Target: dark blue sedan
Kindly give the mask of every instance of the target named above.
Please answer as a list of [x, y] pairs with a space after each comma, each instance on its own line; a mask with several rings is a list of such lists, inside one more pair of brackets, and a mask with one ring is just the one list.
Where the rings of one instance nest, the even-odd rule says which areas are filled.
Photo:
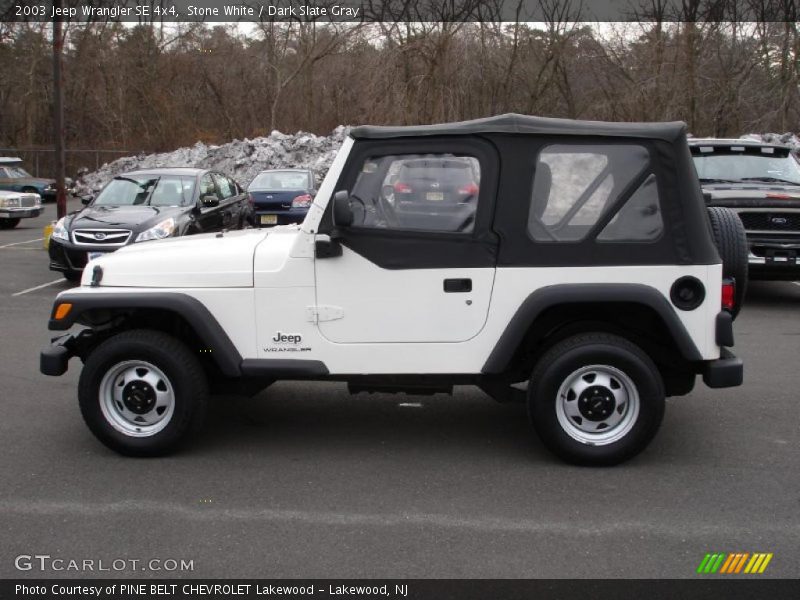
[[315, 175], [310, 169], [280, 169], [262, 171], [253, 180], [248, 187], [248, 192], [256, 214], [255, 220], [258, 226], [267, 226], [300, 223], [304, 220], [316, 192]]

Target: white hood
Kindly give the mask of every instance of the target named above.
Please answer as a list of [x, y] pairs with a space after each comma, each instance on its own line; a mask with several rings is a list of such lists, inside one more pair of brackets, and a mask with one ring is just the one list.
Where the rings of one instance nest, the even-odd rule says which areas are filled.
[[253, 287], [253, 258], [256, 247], [268, 237], [268, 230], [242, 230], [223, 233], [211, 233], [133, 244], [90, 262], [84, 270], [82, 285], [91, 283], [93, 267], [99, 265], [103, 270], [101, 286], [187, 288], [230, 287]]

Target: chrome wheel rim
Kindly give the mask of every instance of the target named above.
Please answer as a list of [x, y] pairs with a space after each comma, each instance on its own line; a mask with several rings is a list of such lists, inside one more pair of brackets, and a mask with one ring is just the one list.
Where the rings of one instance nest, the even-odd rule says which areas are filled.
[[577, 441], [587, 445], [599, 446], [614, 443], [629, 433], [637, 420], [640, 408], [640, 401], [638, 391], [632, 379], [622, 371], [609, 365], [591, 365], [580, 368], [569, 375], [559, 388], [556, 403], [556, 412], [559, 424], [568, 435]]
[[99, 388], [99, 401], [102, 412], [107, 422], [119, 432], [132, 437], [146, 437], [154, 435], [166, 427], [174, 414], [175, 396], [172, 384], [163, 372], [151, 363], [139, 360], [131, 360], [116, 364], [108, 370], [101, 381]]

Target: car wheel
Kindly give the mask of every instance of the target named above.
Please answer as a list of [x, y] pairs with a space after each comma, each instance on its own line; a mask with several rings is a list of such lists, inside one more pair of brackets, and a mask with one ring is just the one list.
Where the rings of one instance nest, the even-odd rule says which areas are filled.
[[20, 220], [19, 218], [0, 218], [0, 229], [13, 229], [19, 224]]
[[89, 428], [102, 443], [121, 454], [131, 456], [159, 456], [172, 452], [202, 423], [208, 395], [208, 385], [200, 363], [190, 350], [180, 341], [161, 332], [148, 330], [132, 330], [115, 335], [99, 345], [89, 354], [81, 374], [79, 384], [79, 402], [82, 415]]
[[528, 410], [533, 426], [548, 449], [568, 462], [585, 465], [614, 465], [631, 458], [643, 450], [655, 436], [663, 417], [665, 404], [665, 390], [660, 373], [650, 358], [635, 344], [617, 335], [602, 333], [585, 333], [568, 338], [556, 344], [541, 357], [532, 374], [528, 389]]
[[742, 308], [748, 281], [748, 246], [744, 226], [735, 211], [724, 207], [707, 207], [715, 244], [723, 262], [723, 277], [735, 279], [735, 305], [731, 312], [734, 320]]
[[68, 281], [75, 283], [80, 282], [83, 273], [77, 272], [62, 272], [63, 277]]

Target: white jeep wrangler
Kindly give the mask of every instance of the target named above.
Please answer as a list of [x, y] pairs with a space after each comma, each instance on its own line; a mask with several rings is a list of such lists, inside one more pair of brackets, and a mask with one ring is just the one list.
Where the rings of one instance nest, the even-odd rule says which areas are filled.
[[506, 115], [429, 127], [355, 127], [334, 161], [302, 225], [204, 235], [130, 246], [88, 263], [81, 287], [58, 294], [49, 329], [66, 330], [78, 322], [87, 328], [55, 339], [41, 354], [41, 372], [61, 376], [71, 355], [84, 361], [78, 392], [81, 413], [92, 432], [107, 446], [127, 455], [159, 455], [171, 451], [200, 423], [211, 386], [234, 386], [252, 393], [279, 379], [346, 381], [353, 392], [450, 393], [454, 384], [475, 384], [497, 400], [525, 400], [533, 426], [549, 449], [566, 460], [586, 464], [614, 464], [638, 454], [654, 436], [662, 419], [666, 396], [689, 394], [699, 373], [711, 388], [741, 385], [743, 365], [727, 348], [733, 345], [732, 323], [745, 282], [723, 277], [741, 265], [723, 265], [720, 256], [747, 262], [742, 223], [725, 209], [706, 210], [681, 123], [617, 124]]

